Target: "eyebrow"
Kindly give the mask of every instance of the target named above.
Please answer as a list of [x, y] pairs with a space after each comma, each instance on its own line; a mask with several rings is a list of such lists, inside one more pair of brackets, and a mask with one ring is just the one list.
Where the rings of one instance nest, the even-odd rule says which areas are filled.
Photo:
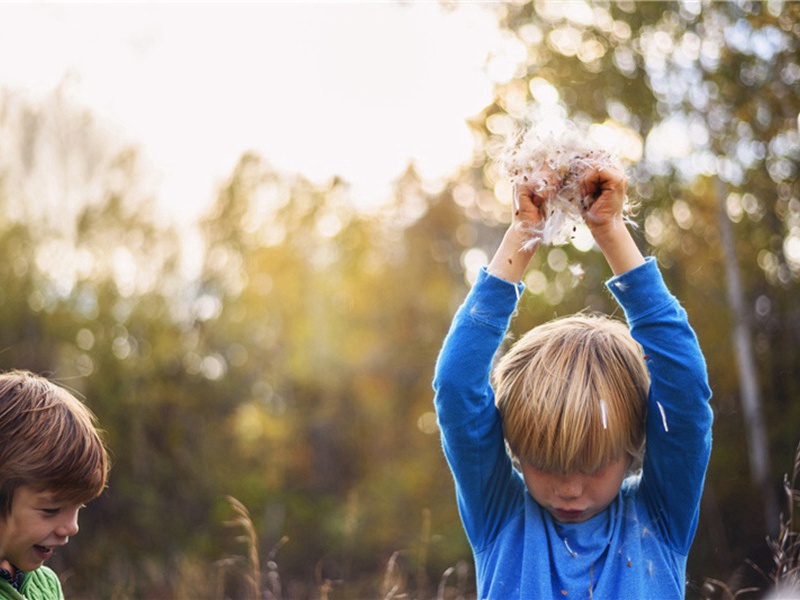
[[34, 498], [35, 501], [45, 504], [57, 504], [63, 502], [51, 493], [45, 491], [37, 494]]

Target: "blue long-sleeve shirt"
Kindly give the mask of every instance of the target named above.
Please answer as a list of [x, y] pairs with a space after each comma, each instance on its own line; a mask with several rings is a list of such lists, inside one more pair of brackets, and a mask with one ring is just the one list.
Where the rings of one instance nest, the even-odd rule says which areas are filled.
[[501, 421], [489, 381], [493, 358], [503, 340], [522, 288], [482, 272], [455, 317], [438, 358], [434, 380], [435, 400], [444, 451], [455, 480], [458, 508], [474, 555], [479, 598], [499, 599], [593, 598], [604, 599], [684, 598], [686, 558], [697, 527], [700, 499], [710, 453], [712, 416], [705, 362], [685, 312], [666, 287], [654, 259], [648, 258], [644, 264], [606, 283], [623, 309], [633, 336], [643, 347], [651, 379], [646, 427], [646, 449], [641, 476], [627, 478], [615, 500], [601, 513], [581, 523], [560, 523], [529, 495], [523, 481], [505, 450]]

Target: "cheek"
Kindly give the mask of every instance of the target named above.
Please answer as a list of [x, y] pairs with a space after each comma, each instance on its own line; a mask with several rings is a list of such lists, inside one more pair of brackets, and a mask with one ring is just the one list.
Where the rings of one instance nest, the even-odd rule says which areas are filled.
[[621, 487], [624, 477], [615, 473], [599, 481], [594, 482], [594, 491], [597, 496], [606, 499], [613, 499], [618, 493]]
[[539, 500], [547, 496], [548, 490], [552, 489], [552, 483], [548, 475], [540, 472], [531, 472], [531, 470], [523, 470], [523, 478], [530, 495]]

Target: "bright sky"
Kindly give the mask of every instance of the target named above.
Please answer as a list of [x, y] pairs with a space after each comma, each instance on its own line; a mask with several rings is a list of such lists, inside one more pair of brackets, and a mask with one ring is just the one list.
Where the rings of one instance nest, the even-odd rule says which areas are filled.
[[139, 146], [162, 179], [158, 197], [180, 221], [193, 218], [211, 203], [217, 185], [225, 180], [244, 151], [254, 150], [279, 169], [301, 173], [320, 183], [337, 174], [352, 184], [355, 201], [366, 206], [387, 197], [391, 183], [412, 159], [427, 179], [445, 176], [471, 157], [472, 138], [464, 121], [490, 103], [492, 85], [484, 67], [487, 55], [500, 44], [494, 16], [486, 4], [467, 4], [454, 11], [444, 11], [437, 2], [318, 2], [266, 3], [21, 3], [0, 5], [0, 87], [45, 95], [68, 77], [71, 95], [114, 125], [126, 139]]

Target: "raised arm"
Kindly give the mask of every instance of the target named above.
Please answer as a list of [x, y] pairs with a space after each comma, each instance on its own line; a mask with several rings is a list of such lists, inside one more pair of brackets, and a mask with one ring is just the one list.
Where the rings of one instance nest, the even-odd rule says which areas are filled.
[[502, 530], [506, 519], [522, 501], [522, 480], [515, 474], [504, 444], [502, 425], [490, 384], [492, 360], [504, 338], [522, 288], [519, 283], [536, 248], [524, 249], [530, 240], [531, 230], [540, 220], [539, 206], [544, 202], [546, 193], [557, 183], [549, 174], [540, 182], [515, 188], [515, 206], [512, 222], [486, 271], [480, 273], [471, 291], [457, 312], [438, 358], [434, 376], [435, 403], [442, 439], [443, 448], [455, 480], [460, 511], [466, 532], [474, 549], [479, 553]]
[[634, 339], [642, 345], [651, 379], [649, 394], [646, 437], [647, 443], [641, 487], [661, 534], [675, 550], [685, 554], [690, 547], [697, 525], [701, 493], [710, 451], [712, 414], [708, 402], [711, 394], [704, 360], [696, 337], [688, 322], [686, 312], [666, 288], [653, 258], [646, 262], [631, 236], [623, 219], [622, 210], [627, 182], [624, 174], [617, 170], [607, 168], [602, 170], [594, 169], [587, 172], [582, 183], [587, 197], [596, 198], [583, 217], [616, 277], [610, 280], [609, 288], [623, 308]]

